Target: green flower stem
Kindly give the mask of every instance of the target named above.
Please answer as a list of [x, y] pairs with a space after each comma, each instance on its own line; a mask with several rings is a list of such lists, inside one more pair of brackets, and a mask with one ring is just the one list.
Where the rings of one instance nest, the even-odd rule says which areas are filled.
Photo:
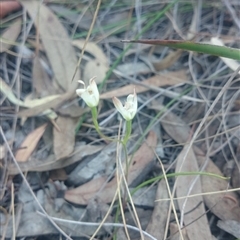
[[132, 128], [132, 120], [128, 120], [130, 121], [126, 121], [126, 133], [124, 137], [122, 144], [123, 142], [123, 145], [127, 146], [126, 145], [127, 143], [131, 134]]
[[102, 138], [107, 140], [110, 141], [117, 141], [114, 139], [110, 138], [102, 133], [99, 126], [97, 119], [98, 115], [97, 109], [96, 107], [92, 107], [91, 109], [92, 117], [95, 128], [97, 132]]

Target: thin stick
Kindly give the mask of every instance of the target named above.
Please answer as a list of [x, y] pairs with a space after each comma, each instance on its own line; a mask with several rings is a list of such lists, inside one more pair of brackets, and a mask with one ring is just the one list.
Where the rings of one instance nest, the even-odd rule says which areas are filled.
[[[57, 221], [59, 222], [70, 223], [79, 225], [90, 226], [98, 226], [99, 224], [100, 223], [90, 222], [81, 222], [70, 220], [63, 219], [52, 217], [51, 216], [51, 220]], [[125, 227], [125, 225], [121, 223], [104, 223], [103, 226], [107, 226], [120, 227]], [[126, 227], [129, 229], [139, 232], [139, 229], [137, 227], [130, 225], [126, 224]], [[149, 234], [145, 231], [142, 231], [143, 234], [153, 240], [157, 240], [157, 239]], [[44, 214], [38, 211], [37, 212], [38, 214], [42, 216], [47, 217]]]
[[73, 81], [76, 75], [78, 69], [81, 63], [81, 61], [83, 57], [85, 50], [87, 44], [91, 34], [93, 28], [98, 14], [99, 9], [101, 4], [101, 0], [99, 0], [97, 6], [96, 11], [95, 11], [93, 19], [89, 30], [83, 46], [80, 57], [77, 64], [75, 71], [73, 75], [72, 80]]

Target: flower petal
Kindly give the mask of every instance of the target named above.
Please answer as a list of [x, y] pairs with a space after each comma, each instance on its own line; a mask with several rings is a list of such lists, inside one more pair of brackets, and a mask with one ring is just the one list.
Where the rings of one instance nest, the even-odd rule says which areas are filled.
[[134, 94], [133, 105], [133, 111], [135, 112], [134, 117], [137, 111], [138, 105], [137, 96], [135, 91], [135, 87], [134, 89], [134, 93], [133, 96]]
[[78, 80], [78, 82], [84, 86], [84, 88], [76, 90], [77, 95], [79, 95], [86, 103], [89, 107], [96, 107], [98, 105], [99, 101], [99, 94], [97, 85], [95, 81], [94, 82], [95, 77], [94, 77], [89, 80], [89, 85], [86, 89], [85, 84], [82, 80]]
[[95, 78], [97, 77], [94, 77], [90, 79], [89, 84], [90, 87], [93, 94], [99, 103], [99, 93], [97, 85], [95, 81]]
[[84, 85], [84, 89], [85, 88], [85, 84], [84, 81], [80, 80], [78, 80], [79, 83], [83, 85]]
[[118, 110], [125, 120], [127, 120], [127, 121], [131, 119], [131, 115], [130, 114], [126, 109], [125, 106], [124, 108], [121, 102], [118, 98], [114, 97], [112, 100], [114, 104], [114, 105], [116, 108]]
[[85, 91], [86, 93], [86, 89], [77, 89], [76, 91], [77, 95], [81, 97], [81, 96]]

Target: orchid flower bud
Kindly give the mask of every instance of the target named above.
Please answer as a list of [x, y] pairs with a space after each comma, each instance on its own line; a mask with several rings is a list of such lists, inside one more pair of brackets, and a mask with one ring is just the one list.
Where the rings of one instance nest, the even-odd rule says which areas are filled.
[[121, 114], [126, 121], [129, 121], [133, 119], [137, 111], [137, 96], [134, 88], [134, 93], [129, 95], [128, 96], [124, 106], [118, 98], [114, 97], [113, 100], [114, 105], [116, 108]]
[[85, 84], [82, 80], [77, 81], [84, 86], [84, 88], [76, 90], [77, 95], [81, 97], [90, 108], [95, 107], [98, 105], [99, 101], [99, 93], [97, 85], [95, 81], [95, 78], [97, 77], [94, 77], [89, 80], [89, 85], [86, 89]]

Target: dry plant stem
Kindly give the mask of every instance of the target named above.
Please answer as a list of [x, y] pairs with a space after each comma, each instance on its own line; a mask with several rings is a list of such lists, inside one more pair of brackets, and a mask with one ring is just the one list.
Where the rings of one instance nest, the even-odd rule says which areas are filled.
[[168, 193], [170, 197], [170, 199], [171, 204], [174, 214], [176, 221], [178, 227], [181, 240], [185, 240], [184, 239], [181, 229], [177, 214], [176, 209], [174, 205], [173, 197], [171, 197], [172, 196], [171, 191], [169, 186], [168, 181], [165, 170], [164, 171], [164, 167], [156, 152], [154, 150], [155, 155], [157, 158], [161, 166], [163, 172], [164, 178], [165, 179], [168, 192]]
[[[220, 191], [208, 192], [196, 194], [185, 196], [180, 197], [176, 198], [171, 198], [174, 200], [189, 198], [200, 196], [202, 196], [214, 194], [218, 194], [231, 192], [235, 192], [240, 190], [240, 188], [232, 188], [234, 189], [229, 189]], [[171, 200], [170, 198], [166, 198], [164, 199], [159, 199], [154, 201], [167, 201]]]
[[100, 8], [101, 2], [101, 0], [98, 0], [98, 2], [95, 13], [94, 12], [94, 16], [89, 30], [85, 41], [84, 44], [79, 60], [76, 67], [75, 71], [73, 75], [72, 80], [73, 81], [75, 77], [82, 60], [84, 54], [85, 48], [87, 44], [93, 28], [97, 17], [98, 12]]
[[13, 224], [12, 228], [13, 226], [12, 240], [15, 240], [16, 239], [16, 235], [15, 222], [15, 216], [14, 201], [14, 186], [12, 182], [11, 187], [11, 197], [12, 195], [11, 200], [11, 205], [12, 221], [12, 226]]
[[[122, 218], [124, 225], [126, 235], [128, 240], [130, 240], [130, 238], [127, 227], [126, 226], [126, 220], [125, 218], [123, 206], [121, 192], [121, 188], [122, 176], [124, 176], [120, 174], [120, 160], [121, 162], [120, 157], [120, 151], [119, 151], [121, 147], [120, 148], [120, 144], [118, 141], [117, 147], [116, 162], [117, 166], [115, 167], [117, 168], [116, 175], [118, 187], [117, 189], [119, 202], [120, 211], [121, 211]], [[124, 197], [125, 199], [125, 196]]]
[[[52, 217], [49, 218], [53, 221], [69, 223], [80, 225], [87, 226], [98, 226], [99, 224], [100, 223], [90, 222], [82, 222], [69, 220], [63, 219]], [[118, 223], [103, 223], [103, 226], [107, 226], [120, 227], [124, 227], [124, 224]], [[132, 230], [139, 232], [139, 230], [138, 228], [131, 225], [126, 225], [126, 227]], [[158, 240], [152, 236], [145, 231], [142, 231], [144, 235], [148, 237], [153, 240]], [[37, 212], [38, 214], [42, 216], [47, 217], [44, 214], [38, 211]]]
[[[124, 183], [125, 187], [124, 198], [124, 202], [126, 202], [128, 198], [129, 198], [136, 220], [138, 226], [140, 231], [141, 239], [145, 240], [144, 239], [144, 237], [142, 231], [141, 225], [133, 202], [130, 191], [129, 192], [127, 180], [128, 178], [128, 173], [129, 165], [127, 152], [127, 148], [126, 146], [131, 134], [132, 128], [132, 120], [128, 120], [130, 121], [126, 121], [126, 132], [123, 141], [122, 140], [123, 147], [125, 151], [126, 167], [126, 171], [125, 176], [124, 175], [124, 171], [120, 161], [120, 165], [119, 163], [121, 170], [122, 174], [124, 177], [123, 178]], [[127, 196], [126, 194], [127, 192]]]
[[[134, 216], [135, 214], [136, 225], [138, 225], [140, 233], [141, 239], [144, 240], [144, 236], [143, 235], [141, 225], [138, 217], [137, 212], [132, 199], [131, 194], [129, 190], [127, 180], [125, 176], [124, 178], [124, 170], [121, 163], [120, 161], [119, 163], [121, 171], [121, 175], [123, 176], [123, 180], [125, 187], [125, 192], [124, 201], [127, 201], [128, 198], [130, 202], [133, 210]], [[127, 197], [126, 195], [127, 192]]]
[[98, 232], [105, 223], [105, 222], [107, 218], [110, 213], [111, 210], [113, 206], [117, 196], [118, 190], [116, 190], [115, 194], [112, 201], [106, 214], [104, 217], [96, 230], [89, 240], [93, 240], [95, 236], [96, 236]]
[[37, 198], [34, 193], [26, 178], [21, 170], [21, 169], [18, 163], [15, 158], [11, 149], [5, 136], [1, 126], [0, 127], [0, 133], [7, 148], [13, 161], [17, 168], [24, 182], [28, 188], [28, 189], [36, 202], [38, 206], [42, 212], [41, 214], [45, 216], [51, 223], [66, 239], [71, 240], [73, 239], [67, 235], [51, 218], [42, 206]]
[[[183, 162], [186, 160], [187, 155], [188, 155], [190, 150], [193, 145], [193, 144], [198, 136], [198, 135], [202, 128], [208, 117], [212, 111], [214, 107], [220, 99], [226, 90], [227, 90], [235, 76], [237, 75], [240, 69], [240, 65], [237, 70], [233, 73], [231, 77], [223, 87], [222, 89], [215, 99], [203, 118], [195, 132], [192, 137], [190, 143], [189, 141], [189, 146], [186, 152], [184, 157]], [[206, 166], [207, 162], [203, 166], [200, 171], [203, 171]]]

